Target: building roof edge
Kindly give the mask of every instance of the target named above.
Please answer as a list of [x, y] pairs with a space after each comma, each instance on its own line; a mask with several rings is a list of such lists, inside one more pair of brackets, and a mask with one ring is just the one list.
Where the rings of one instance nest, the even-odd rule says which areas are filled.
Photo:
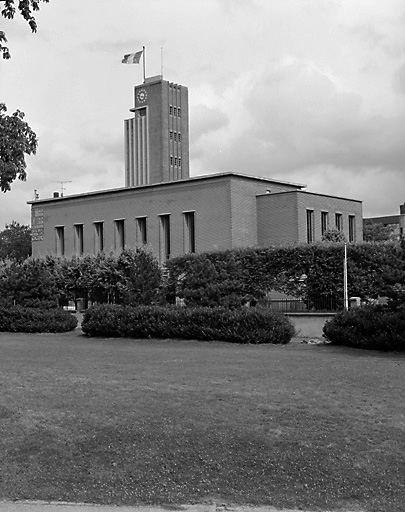
[[180, 183], [184, 184], [189, 182], [193, 182], [201, 180], [218, 179], [220, 178], [233, 177], [251, 180], [258, 180], [270, 183], [284, 184], [290, 186], [294, 186], [298, 189], [303, 188], [307, 185], [261, 177], [254, 176], [232, 171], [228, 171], [220, 173], [216, 173], [194, 176], [180, 180], [156, 183], [130, 187], [124, 187], [87, 192], [59, 197], [56, 198], [52, 197], [41, 199], [27, 201], [27, 204], [36, 204], [65, 201], [70, 199], [111, 194], [128, 192], [132, 190], [142, 190], [149, 189], [154, 187], [173, 186]]

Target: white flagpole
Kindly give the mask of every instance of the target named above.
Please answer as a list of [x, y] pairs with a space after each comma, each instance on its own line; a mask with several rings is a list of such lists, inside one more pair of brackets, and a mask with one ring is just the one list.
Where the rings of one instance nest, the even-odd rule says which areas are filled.
[[163, 47], [161, 47], [161, 76], [163, 80]]
[[347, 273], [347, 245], [345, 242], [344, 247], [344, 309], [348, 311], [348, 292]]

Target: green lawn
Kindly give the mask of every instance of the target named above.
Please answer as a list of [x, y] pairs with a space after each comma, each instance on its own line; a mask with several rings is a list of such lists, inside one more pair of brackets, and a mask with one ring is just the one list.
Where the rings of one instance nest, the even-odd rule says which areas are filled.
[[405, 500], [405, 355], [381, 353], [324, 345], [251, 346], [170, 340], [91, 339], [76, 332], [53, 335], [0, 334], [0, 499], [37, 499], [119, 504], [175, 504], [205, 502], [261, 505], [318, 510], [358, 510], [386, 512], [403, 512]]

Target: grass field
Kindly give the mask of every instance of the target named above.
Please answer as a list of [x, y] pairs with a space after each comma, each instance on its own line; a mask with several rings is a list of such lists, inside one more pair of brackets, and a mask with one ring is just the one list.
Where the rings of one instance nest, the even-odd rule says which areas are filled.
[[403, 512], [405, 499], [405, 356], [323, 345], [250, 346], [170, 340], [90, 339], [76, 332], [53, 335], [0, 334], [0, 499], [37, 499], [119, 504], [173, 504], [207, 502], [261, 505], [318, 510], [360, 510], [378, 512]]

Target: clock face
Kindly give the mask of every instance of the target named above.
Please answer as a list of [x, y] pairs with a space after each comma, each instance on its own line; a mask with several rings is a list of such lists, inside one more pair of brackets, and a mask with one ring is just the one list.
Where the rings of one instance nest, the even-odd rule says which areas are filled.
[[147, 97], [147, 93], [145, 89], [140, 89], [137, 93], [137, 98], [139, 102], [140, 103], [144, 103], [146, 101]]

